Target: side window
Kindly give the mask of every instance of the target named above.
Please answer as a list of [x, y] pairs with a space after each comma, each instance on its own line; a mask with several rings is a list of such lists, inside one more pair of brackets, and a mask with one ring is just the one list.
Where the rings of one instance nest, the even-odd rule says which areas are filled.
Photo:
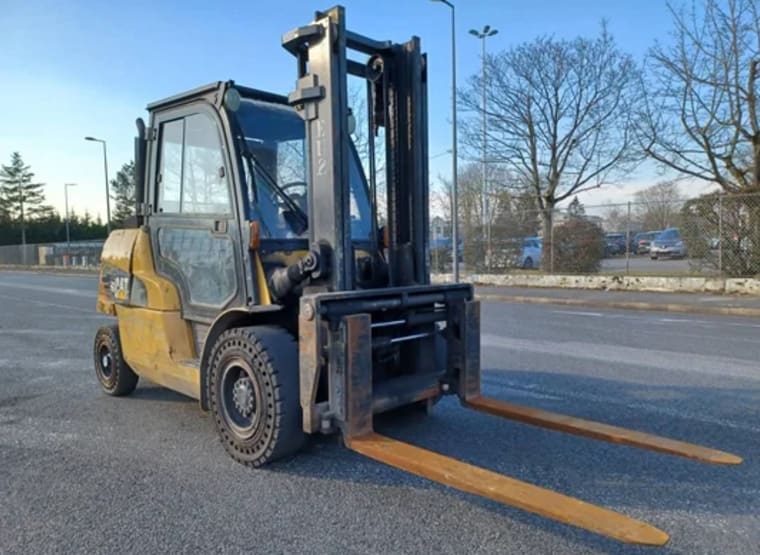
[[227, 214], [232, 212], [228, 181], [224, 167], [222, 145], [215, 121], [206, 113], [200, 113], [163, 123], [160, 128], [161, 147], [160, 156], [157, 207], [159, 212], [172, 213], [190, 213]]
[[181, 200], [181, 213], [201, 213], [224, 214], [232, 212], [228, 184], [224, 167], [222, 147], [217, 127], [213, 119], [205, 113], [198, 113], [185, 118], [185, 140], [183, 172], [183, 184]]
[[182, 176], [182, 158], [184, 127], [184, 123], [181, 119], [162, 123], [160, 131], [161, 140], [159, 188], [157, 205], [159, 212], [179, 213]]

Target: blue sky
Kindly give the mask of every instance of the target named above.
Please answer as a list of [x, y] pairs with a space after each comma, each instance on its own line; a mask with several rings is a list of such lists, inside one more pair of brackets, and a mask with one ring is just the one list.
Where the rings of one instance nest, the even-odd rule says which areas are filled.
[[[310, 21], [315, 9], [326, 9], [333, 4], [304, 0], [271, 1], [255, 0], [216, 2], [192, 0], [178, 1], [0, 0], [0, 162], [8, 163], [12, 151], [19, 151], [45, 185], [49, 201], [63, 212], [63, 183], [78, 183], [77, 189], [70, 189], [70, 202], [76, 211], [105, 215], [101, 146], [81, 139], [90, 134], [108, 141], [110, 176], [125, 162], [131, 159], [135, 117], [143, 116], [146, 103], [211, 81], [230, 79], [249, 86], [287, 94], [295, 84], [295, 60], [279, 45], [282, 33]], [[604, 17], [621, 47], [640, 59], [656, 38], [667, 42], [670, 19], [663, 0], [455, 0], [457, 7], [457, 47], [459, 84], [479, 69], [480, 43], [466, 31], [489, 24], [500, 32], [488, 41], [489, 51], [498, 51], [545, 34], [566, 37], [595, 35]], [[429, 57], [429, 98], [430, 152], [432, 156], [450, 149], [450, 74], [449, 9], [428, 0], [344, 0], [349, 28], [374, 38], [401, 41], [418, 34]], [[619, 199], [651, 181], [641, 175], [624, 189], [595, 192], [581, 199], [587, 203]], [[431, 177], [450, 174], [450, 156], [444, 155], [431, 160]]]

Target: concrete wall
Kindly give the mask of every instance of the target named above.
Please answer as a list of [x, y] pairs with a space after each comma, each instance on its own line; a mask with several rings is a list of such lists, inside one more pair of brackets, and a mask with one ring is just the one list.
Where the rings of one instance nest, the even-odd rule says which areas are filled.
[[[611, 275], [543, 275], [519, 274], [515, 275], [471, 274], [460, 276], [461, 280], [481, 285], [523, 287], [570, 288], [618, 291], [634, 291], [742, 294], [760, 296], [760, 279], [752, 278], [683, 277], [654, 277]], [[453, 280], [452, 274], [434, 274], [432, 278], [434, 283], [445, 283]]]

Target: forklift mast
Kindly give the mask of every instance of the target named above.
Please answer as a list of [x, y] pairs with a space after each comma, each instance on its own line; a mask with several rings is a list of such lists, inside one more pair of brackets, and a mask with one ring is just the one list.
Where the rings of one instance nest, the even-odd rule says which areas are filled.
[[[378, 252], [378, 242], [387, 250], [387, 287], [429, 284], [427, 129], [427, 85], [426, 56], [421, 53], [419, 37], [402, 44], [373, 40], [347, 30], [343, 7], [336, 7], [324, 12], [317, 12], [313, 23], [296, 29], [283, 36], [283, 46], [297, 58], [298, 78], [295, 91], [289, 95], [289, 101], [306, 121], [310, 186], [308, 213], [311, 244], [328, 245], [331, 256], [331, 271], [326, 276], [312, 280], [310, 290], [348, 291], [356, 288], [356, 264], [350, 226], [350, 197], [349, 176], [350, 136], [349, 121], [352, 116], [348, 104], [348, 75], [365, 80], [367, 85], [367, 121], [369, 141], [369, 181], [373, 223], [370, 241], [372, 254]], [[377, 232], [377, 184], [375, 147], [376, 137], [381, 126], [385, 130], [386, 224], [382, 233]], [[349, 51], [362, 57], [362, 63], [349, 58]]]

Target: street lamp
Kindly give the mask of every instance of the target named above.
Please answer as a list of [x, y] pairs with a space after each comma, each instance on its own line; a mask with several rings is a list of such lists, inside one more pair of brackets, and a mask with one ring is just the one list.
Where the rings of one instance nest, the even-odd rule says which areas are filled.
[[489, 25], [485, 25], [481, 31], [471, 29], [469, 33], [482, 41], [482, 102], [483, 106], [482, 123], [482, 197], [481, 201], [482, 205], [482, 220], [483, 228], [486, 233], [486, 266], [490, 269], [491, 247], [491, 240], [489, 214], [489, 205], [487, 193], [487, 164], [486, 160], [487, 154], [487, 119], [486, 115], [487, 103], [486, 78], [486, 38], [491, 37], [498, 33], [498, 30], [492, 29]]
[[455, 5], [449, 0], [431, 0], [447, 5], [451, 10], [451, 63], [452, 67], [451, 72], [452, 77], [451, 90], [452, 97], [451, 101], [452, 119], [452, 229], [453, 255], [453, 267], [454, 281], [459, 282], [458, 237], [458, 181], [457, 158], [457, 119], [456, 96], [457, 92], [456, 83], [456, 54], [455, 31]]
[[68, 188], [78, 185], [74, 183], [67, 183], [64, 185], [65, 199], [65, 205], [66, 227], [67, 254], [69, 258], [69, 265], [70, 263], [71, 252], [70, 237], [70, 217], [68, 201]]
[[110, 205], [109, 180], [108, 177], [107, 152], [106, 141], [94, 137], [88, 136], [84, 138], [87, 141], [98, 142], [102, 144], [103, 150], [104, 168], [105, 178], [106, 198], [107, 220], [106, 218], [107, 232], [110, 235], [111, 228]]

